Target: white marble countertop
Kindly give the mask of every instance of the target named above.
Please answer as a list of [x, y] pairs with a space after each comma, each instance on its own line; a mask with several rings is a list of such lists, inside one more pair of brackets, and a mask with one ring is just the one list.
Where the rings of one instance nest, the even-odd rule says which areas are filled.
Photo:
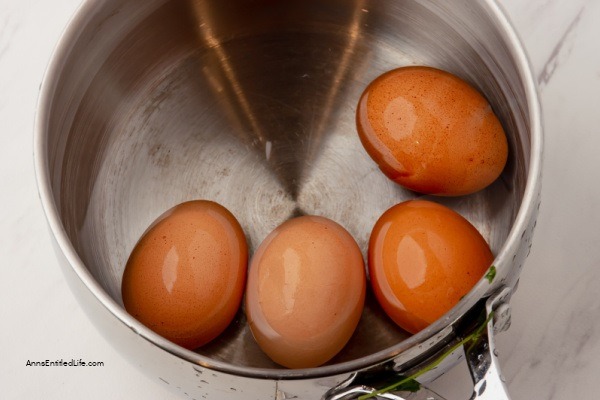
[[[531, 1], [501, 0], [521, 36], [528, 51], [538, 80], [544, 114], [546, 140], [542, 205], [532, 251], [521, 277], [520, 286], [512, 301], [512, 328], [498, 337], [501, 364], [513, 399], [567, 400], [579, 398], [595, 399], [594, 385], [600, 374], [600, 247], [600, 147], [598, 97], [600, 90], [600, 54], [598, 42], [600, 35], [600, 0], [537, 0]], [[152, 382], [120, 356], [96, 331], [72, 295], [55, 260], [35, 184], [32, 155], [33, 122], [39, 86], [53, 47], [80, 0], [43, 1], [0, 0], [0, 261], [3, 276], [0, 280], [0, 387], [1, 397], [10, 399], [121, 398], [163, 399], [176, 397], [161, 386]], [[450, 400], [467, 399], [470, 389], [466, 367], [458, 367], [435, 382], [434, 388]], [[103, 368], [34, 368], [26, 366], [27, 359], [61, 359], [103, 360]]]

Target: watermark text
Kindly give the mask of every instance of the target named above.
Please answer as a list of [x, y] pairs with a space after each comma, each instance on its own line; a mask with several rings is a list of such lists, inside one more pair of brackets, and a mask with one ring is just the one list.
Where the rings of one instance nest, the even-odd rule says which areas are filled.
[[66, 360], [61, 358], [62, 359], [52, 360], [47, 359], [39, 361], [40, 360], [27, 360], [24, 366], [41, 367], [104, 367], [104, 361], [85, 361], [82, 359], [70, 359]]

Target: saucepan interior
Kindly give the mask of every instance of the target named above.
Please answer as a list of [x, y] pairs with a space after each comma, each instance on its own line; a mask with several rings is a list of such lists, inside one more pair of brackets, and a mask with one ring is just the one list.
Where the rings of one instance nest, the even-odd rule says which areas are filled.
[[[78, 255], [73, 267], [78, 274], [90, 276], [95, 282], [91, 289], [112, 309], [121, 307], [120, 281], [130, 251], [145, 229], [158, 215], [178, 203], [192, 199], [210, 199], [225, 205], [240, 220], [252, 252], [272, 229], [290, 217], [305, 214], [325, 215], [346, 227], [365, 252], [371, 228], [382, 211], [403, 200], [420, 197], [387, 180], [362, 148], [355, 129], [355, 106], [362, 91], [371, 80], [387, 70], [413, 64], [436, 66], [462, 76], [486, 95], [509, 135], [509, 161], [500, 179], [480, 193], [456, 198], [436, 198], [468, 218], [489, 242], [494, 253], [500, 256], [516, 222], [526, 190], [531, 148], [529, 104], [521, 70], [503, 26], [495, 20], [496, 7], [488, 2], [456, 1], [291, 0], [283, 2], [266, 0], [205, 1], [126, 0], [85, 3], [60, 45], [61, 59], [54, 61], [42, 104], [38, 151], [42, 161], [41, 180], [49, 192], [46, 208], [55, 210], [60, 224], [52, 229], [64, 239], [64, 250]], [[346, 348], [327, 365], [336, 365], [359, 360], [396, 347], [410, 336], [392, 323], [369, 296], [358, 330]], [[241, 311], [222, 337], [196, 351], [200, 359], [244, 368], [276, 371], [280, 369], [260, 351], [250, 334]], [[154, 335], [122, 312], [122, 320], [153, 341]], [[500, 274], [512, 265], [499, 263]], [[464, 299], [473, 303], [479, 295]]]

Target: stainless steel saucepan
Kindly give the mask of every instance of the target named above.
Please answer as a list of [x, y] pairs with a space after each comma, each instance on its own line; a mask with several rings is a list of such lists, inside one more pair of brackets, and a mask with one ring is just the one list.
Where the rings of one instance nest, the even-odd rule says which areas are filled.
[[[465, 357], [475, 381], [474, 397], [492, 399], [508, 398], [498, 373], [492, 334], [509, 326], [509, 299], [529, 250], [539, 204], [542, 134], [536, 89], [525, 53], [515, 32], [494, 0], [230, 0], [90, 0], [83, 3], [58, 44], [42, 86], [35, 128], [35, 161], [40, 194], [62, 269], [74, 293], [100, 331], [124, 356], [154, 379], [191, 398], [268, 399], [353, 399], [427, 366], [435, 359], [473, 331], [478, 316], [494, 310], [494, 318], [481, 333], [482, 340], [456, 351], [420, 379], [427, 383]], [[321, 214], [345, 225], [365, 252], [371, 227], [382, 212], [398, 202], [418, 196], [387, 180], [362, 148], [354, 126], [355, 106], [364, 87], [380, 73], [409, 64], [429, 65], [448, 70], [471, 82], [486, 95], [508, 132], [510, 151], [508, 163], [500, 179], [483, 191], [470, 196], [434, 199], [460, 212], [480, 230], [495, 253], [496, 278], [484, 279], [451, 311], [414, 337], [394, 325], [370, 296], [357, 331], [343, 351], [323, 367], [299, 370], [284, 369], [271, 362], [254, 343], [242, 312], [220, 338], [196, 351], [186, 350], [153, 333], [125, 312], [120, 293], [121, 276], [130, 251], [147, 226], [160, 214], [177, 203], [192, 199], [211, 199], [224, 205], [242, 222], [252, 252], [271, 229], [287, 219], [300, 214]], [[424, 389], [414, 394], [388, 393], [379, 397], [391, 399], [442, 398]]]

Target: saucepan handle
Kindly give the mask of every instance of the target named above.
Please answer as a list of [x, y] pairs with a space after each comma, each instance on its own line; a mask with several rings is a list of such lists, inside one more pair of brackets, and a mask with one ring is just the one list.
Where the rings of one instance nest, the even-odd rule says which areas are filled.
[[508, 298], [510, 295], [510, 289], [505, 288], [486, 301], [486, 311], [488, 315], [493, 315], [483, 332], [480, 340], [470, 345], [465, 345], [465, 354], [467, 362], [474, 384], [474, 390], [471, 400], [477, 399], [482, 400], [509, 400], [510, 398], [501, 372], [494, 341], [494, 337], [495, 333], [508, 329], [510, 325], [510, 310], [508, 302]]
[[[377, 400], [381, 399], [394, 400], [446, 400], [436, 393], [426, 388], [423, 387], [417, 392], [412, 393], [408, 392], [396, 392], [392, 391], [378, 394], [371, 398]], [[332, 396], [325, 397], [326, 400], [353, 400], [365, 395], [370, 395], [376, 390], [366, 386], [354, 386], [346, 389], [348, 390], [341, 391]]]
[[[507, 288], [503, 288], [486, 301], [486, 313], [494, 317], [488, 319], [486, 326], [482, 329], [478, 340], [474, 342], [466, 342], [463, 346], [466, 359], [474, 384], [474, 389], [470, 400], [510, 400], [508, 392], [501, 373], [494, 343], [494, 336], [496, 332], [506, 330], [510, 324], [510, 311], [508, 300], [511, 291]], [[348, 385], [342, 390], [338, 390], [325, 396], [323, 400], [351, 400], [370, 395], [372, 399], [405, 400], [446, 400], [442, 396], [422, 386], [417, 392], [402, 392], [390, 391], [373, 395], [378, 390], [369, 386], [357, 385]]]

